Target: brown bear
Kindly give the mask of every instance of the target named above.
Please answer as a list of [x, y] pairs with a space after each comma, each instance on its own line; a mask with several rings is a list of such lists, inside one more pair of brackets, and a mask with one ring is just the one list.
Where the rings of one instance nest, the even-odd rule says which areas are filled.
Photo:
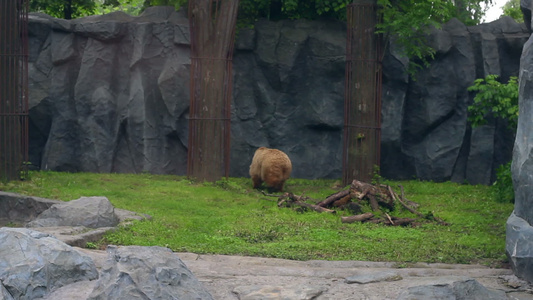
[[282, 151], [275, 149], [270, 149], [265, 147], [261, 147], [256, 150], [251, 163], [249, 171], [253, 184], [253, 188], [259, 188], [264, 181], [265, 185], [271, 189], [278, 191], [283, 191], [283, 187], [285, 182], [290, 176], [292, 169], [292, 165], [288, 156]]

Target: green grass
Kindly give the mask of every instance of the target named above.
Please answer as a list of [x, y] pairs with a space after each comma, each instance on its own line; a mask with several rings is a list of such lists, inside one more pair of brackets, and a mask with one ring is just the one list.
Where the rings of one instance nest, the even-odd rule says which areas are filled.
[[[115, 207], [151, 215], [153, 220], [136, 222], [132, 225], [106, 235], [100, 244], [159, 246], [168, 247], [175, 251], [184, 252], [260, 256], [302, 260], [316, 259], [343, 260], [394, 261], [402, 264], [411, 262], [476, 263], [492, 266], [501, 266], [505, 264], [505, 223], [513, 208], [513, 204], [495, 200], [492, 187], [414, 181], [395, 182], [385, 181], [399, 194], [398, 184], [404, 187], [406, 198], [420, 204], [419, 212], [430, 213], [449, 222], [449, 227], [427, 221], [416, 227], [395, 227], [364, 223], [341, 224], [340, 217], [350, 214], [340, 211], [337, 215], [277, 207], [277, 198], [265, 196], [259, 191], [252, 189], [250, 178], [232, 178], [214, 183], [198, 183], [181, 176], [138, 174], [104, 174], [84, 173], [32, 172], [28, 181], [0, 183], [0, 190], [66, 201], [76, 199], [82, 196], [106, 196]], [[341, 189], [339, 181], [290, 179], [286, 185], [286, 191], [320, 200]], [[414, 217], [411, 213], [398, 207], [391, 215], [402, 217]]]

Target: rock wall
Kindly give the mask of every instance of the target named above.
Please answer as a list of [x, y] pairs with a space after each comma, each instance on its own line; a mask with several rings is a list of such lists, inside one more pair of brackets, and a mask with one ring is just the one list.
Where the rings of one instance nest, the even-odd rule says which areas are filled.
[[[509, 259], [515, 275], [530, 282], [533, 282], [533, 190], [532, 182], [533, 172], [533, 159], [532, 155], [533, 147], [533, 132], [531, 122], [531, 117], [533, 113], [533, 41], [531, 37], [524, 46], [521, 57], [520, 68], [519, 97], [519, 114], [517, 130], [512, 160], [512, 173], [515, 196], [515, 206], [513, 212], [507, 221], [506, 230], [506, 253]], [[531, 30], [531, 0], [521, 0], [521, 7], [525, 15], [527, 27]]]
[[[38, 168], [45, 170], [100, 172], [143, 172], [177, 174], [186, 174], [189, 92], [189, 30], [186, 15], [167, 7], [153, 7], [137, 17], [116, 13], [67, 21], [38, 14], [30, 14], [30, 161]], [[518, 74], [520, 52], [530, 33], [523, 24], [518, 24], [508, 17], [491, 23], [468, 28], [456, 20], [449, 21], [441, 30], [434, 30], [428, 39], [437, 50], [436, 58], [428, 69], [421, 71], [415, 80], [406, 75], [407, 60], [390, 44], [384, 59], [382, 113], [382, 175], [388, 178], [465, 182], [487, 184], [494, 180], [494, 169], [511, 159], [514, 134], [496, 120], [472, 130], [466, 121], [467, 107], [475, 96], [465, 90], [478, 78], [497, 73], [505, 81]], [[346, 29], [344, 24], [332, 22], [296, 21], [270, 22], [262, 19], [252, 28], [238, 31], [234, 57], [234, 83], [232, 109], [231, 176], [248, 176], [248, 168], [255, 149], [261, 146], [279, 148], [291, 156], [294, 178], [340, 178], [342, 173], [342, 146]]]

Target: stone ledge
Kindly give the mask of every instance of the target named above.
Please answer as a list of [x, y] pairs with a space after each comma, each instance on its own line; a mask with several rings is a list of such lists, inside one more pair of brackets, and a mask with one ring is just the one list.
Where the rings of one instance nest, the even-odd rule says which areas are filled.
[[88, 242], [95, 242], [102, 238], [105, 233], [115, 230], [122, 226], [128, 226], [135, 220], [140, 220], [151, 219], [151, 216], [122, 209], [114, 208], [114, 212], [119, 221], [118, 226], [109, 227], [109, 226], [94, 228], [90, 228], [83, 226], [55, 226], [35, 227], [27, 225], [32, 221], [55, 204], [63, 204], [67, 202], [5, 192], [0, 192], [0, 226], [17, 226], [24, 227], [52, 235], [59, 240], [71, 246], [82, 247], [86, 247]]

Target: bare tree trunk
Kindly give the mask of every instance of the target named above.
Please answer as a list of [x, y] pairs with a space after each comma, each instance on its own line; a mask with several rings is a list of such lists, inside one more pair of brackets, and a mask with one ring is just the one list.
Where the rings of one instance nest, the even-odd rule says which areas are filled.
[[19, 29], [17, 25], [18, 11], [17, 6], [19, 6], [18, 1], [10, 0], [0, 0], [0, 179], [4, 180], [15, 179], [18, 175], [18, 169], [21, 163], [21, 142], [20, 123], [17, 115], [20, 91], [19, 88], [19, 58], [20, 44]]
[[211, 1], [203, 0], [190, 0], [189, 5], [189, 18], [191, 37], [191, 95], [189, 129], [188, 175], [200, 180], [215, 181], [229, 174], [230, 109], [232, 82], [232, 60], [236, 20], [238, 5], [238, 0]]
[[347, 36], [346, 59], [345, 99], [343, 162], [343, 185], [349, 184], [353, 179], [370, 182], [374, 174], [375, 167], [380, 165], [381, 117], [381, 85], [382, 81], [381, 68], [381, 36], [375, 33], [375, 25], [379, 22], [377, 0], [358, 0], [347, 6]]
[[63, 0], [65, 1], [64, 10], [63, 8], [64, 19], [65, 19], [69, 20], [73, 18], [72, 17], [73, 11], [72, 0]]

